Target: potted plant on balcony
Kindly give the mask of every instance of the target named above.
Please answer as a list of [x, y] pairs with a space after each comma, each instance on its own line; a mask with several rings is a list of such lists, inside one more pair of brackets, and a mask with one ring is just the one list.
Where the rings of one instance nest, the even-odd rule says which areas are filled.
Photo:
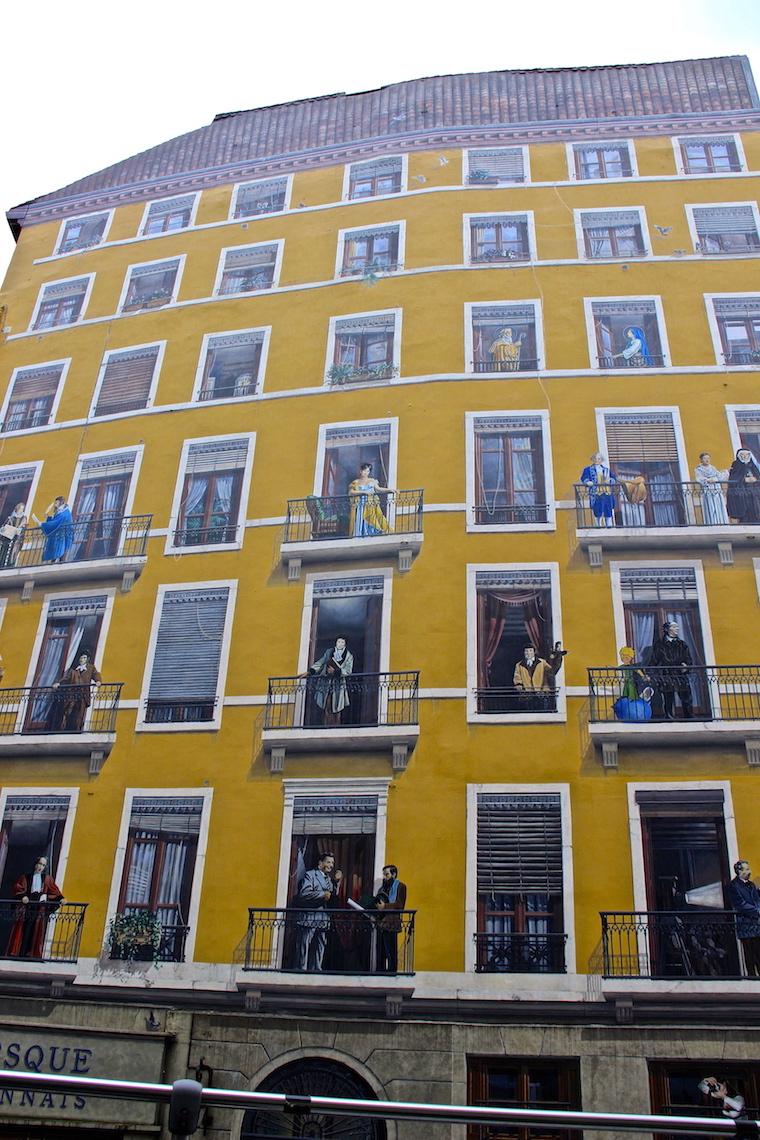
[[156, 914], [149, 911], [142, 910], [131, 913], [119, 913], [113, 916], [109, 924], [108, 939], [111, 958], [125, 961], [158, 962], [162, 936], [162, 926]]

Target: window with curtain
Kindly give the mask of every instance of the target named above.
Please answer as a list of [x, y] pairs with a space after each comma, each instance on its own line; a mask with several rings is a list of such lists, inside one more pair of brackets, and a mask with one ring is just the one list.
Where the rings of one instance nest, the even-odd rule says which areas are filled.
[[610, 467], [620, 485], [620, 494], [616, 497], [615, 517], [618, 525], [633, 527], [673, 527], [685, 524], [688, 505], [682, 481], [679, 452], [672, 413], [628, 412], [624, 413], [606, 413], [604, 417], [606, 443]]
[[401, 155], [351, 164], [349, 172], [349, 198], [353, 199], [377, 196], [400, 192], [403, 167]]
[[729, 365], [757, 366], [760, 362], [760, 296], [736, 298], [716, 298], [712, 300], [719, 332], [724, 362]]
[[475, 485], [474, 492], [475, 522], [480, 525], [512, 525], [546, 523], [548, 516], [543, 455], [543, 434], [541, 417], [500, 416], [479, 418], [474, 421], [475, 467]]
[[584, 211], [581, 216], [585, 253], [588, 258], [642, 257], [646, 252], [643, 239], [641, 220], [638, 210], [626, 211]]
[[132, 802], [127, 845], [119, 899], [119, 912], [126, 914], [147, 912], [155, 915], [162, 927], [162, 939], [159, 957], [166, 961], [183, 961], [186, 934], [203, 804], [203, 797], [179, 797], [173, 798], [135, 797]]
[[546, 691], [540, 694], [540, 708], [526, 702], [525, 695], [516, 689], [514, 678], [516, 665], [523, 659], [525, 646], [535, 647], [537, 657], [547, 660], [553, 648], [555, 636], [552, 617], [551, 570], [526, 568], [510, 570], [478, 571], [476, 578], [477, 612], [478, 674], [477, 681], [478, 713], [556, 712], [556, 688], [553, 677], [546, 676]]
[[64, 226], [58, 248], [56, 252], [61, 254], [83, 249], [87, 249], [99, 244], [102, 240], [108, 220], [108, 212], [68, 220]]
[[122, 311], [134, 311], [143, 308], [159, 306], [171, 302], [179, 269], [179, 259], [130, 268], [129, 273], [129, 282], [125, 299], [122, 306]]
[[398, 268], [399, 226], [347, 232], [344, 236], [343, 259], [341, 270], [341, 275], [348, 276], [364, 273], [373, 270], [380, 272], [392, 270]]
[[136, 459], [136, 452], [130, 451], [83, 459], [76, 494], [72, 509], [74, 524], [74, 540], [67, 555], [67, 561], [81, 561], [111, 557], [118, 553], [122, 530], [125, 502]]
[[240, 249], [226, 250], [223, 255], [223, 268], [218, 290], [218, 295], [228, 295], [253, 292], [271, 287], [273, 283], [278, 247], [273, 243], [266, 245], [258, 245]]
[[50, 422], [53, 407], [63, 372], [63, 364], [52, 364], [18, 369], [15, 374], [9, 396], [2, 428], [3, 432], [27, 430], [46, 425]]
[[[105, 595], [73, 596], [54, 599], [49, 603], [42, 641], [32, 683], [34, 687], [47, 690], [74, 664], [78, 656], [85, 651], [94, 659], [97, 655], [100, 633], [107, 600]], [[56, 731], [62, 703], [53, 701], [50, 691], [39, 694], [29, 701], [24, 731]]]
[[514, 372], [537, 369], [540, 365], [537, 355], [536, 307], [533, 302], [514, 302], [510, 303], [487, 305], [473, 305], [471, 311], [473, 359], [473, 371], [478, 372]]
[[176, 547], [225, 545], [237, 541], [240, 522], [241, 489], [247, 460], [249, 443], [247, 438], [192, 443], [187, 452], [178, 518], [173, 542]]
[[521, 183], [527, 180], [523, 148], [519, 146], [468, 150], [467, 154], [469, 175], [468, 180], [470, 184], [500, 184]]
[[[529, 1108], [560, 1111], [578, 1111], [582, 1109], [579, 1059], [554, 1058], [548, 1059], [491, 1056], [482, 1058], [468, 1056], [468, 1104], [496, 1108]], [[467, 1125], [467, 1140], [581, 1140], [582, 1133], [550, 1128], [549, 1124], [539, 1127], [530, 1128], [505, 1125]]]
[[263, 329], [216, 335], [209, 338], [206, 345], [201, 386], [197, 398], [201, 401], [219, 399], [240, 398], [255, 395], [259, 389], [262, 354], [265, 333]]
[[56, 282], [43, 286], [42, 294], [33, 327], [36, 331], [74, 323], [79, 319], [90, 279], [88, 276], [64, 282]]
[[756, 252], [760, 247], [760, 239], [755, 212], [750, 204], [728, 204], [720, 206], [692, 207], [692, 213], [698, 240], [697, 251], [706, 254], [743, 254]]
[[102, 378], [93, 415], [98, 416], [110, 415], [143, 408], [147, 406], [161, 346], [155, 344], [107, 353], [102, 366]]
[[576, 178], [580, 180], [595, 179], [605, 179], [631, 177], [633, 172], [628, 142], [611, 142], [602, 144], [577, 145], [573, 148], [574, 152]]
[[738, 172], [742, 167], [735, 140], [731, 136], [702, 139], [698, 138], [682, 139], [680, 145], [682, 160], [685, 174], [708, 174]]
[[473, 218], [470, 221], [471, 257], [472, 262], [502, 262], [514, 260], [522, 261], [530, 259], [530, 248], [527, 215], [497, 215], [498, 216]]
[[287, 178], [278, 178], [268, 180], [249, 183], [238, 187], [235, 199], [234, 218], [243, 218], [278, 212], [284, 209], [287, 186]]
[[196, 197], [195, 193], [154, 202], [150, 204], [143, 229], [143, 234], [147, 236], [176, 231], [189, 226]]
[[633, 368], [660, 367], [665, 363], [655, 300], [623, 300], [616, 301], [594, 300], [591, 305], [597, 349], [597, 366], [601, 368]]

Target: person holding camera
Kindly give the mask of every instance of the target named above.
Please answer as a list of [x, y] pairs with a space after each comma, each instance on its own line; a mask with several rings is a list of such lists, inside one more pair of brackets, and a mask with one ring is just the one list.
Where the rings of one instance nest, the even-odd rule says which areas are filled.
[[743, 1114], [745, 1105], [745, 1099], [727, 1084], [725, 1080], [712, 1077], [707, 1077], [700, 1081], [698, 1087], [703, 1094], [720, 1101], [722, 1115], [735, 1119]]

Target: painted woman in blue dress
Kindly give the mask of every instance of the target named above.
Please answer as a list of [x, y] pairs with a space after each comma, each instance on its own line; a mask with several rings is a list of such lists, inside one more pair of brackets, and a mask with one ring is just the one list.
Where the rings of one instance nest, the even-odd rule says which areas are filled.
[[377, 479], [372, 477], [372, 466], [369, 462], [360, 465], [360, 475], [349, 484], [349, 494], [351, 503], [350, 534], [355, 537], [368, 537], [388, 533], [390, 529], [388, 522], [383, 513], [378, 493], [392, 493], [390, 488], [380, 486]]
[[614, 354], [613, 359], [622, 358], [629, 367], [652, 367], [654, 363], [649, 348], [645, 332], [640, 326], [629, 326], [624, 331], [626, 343], [621, 352]]

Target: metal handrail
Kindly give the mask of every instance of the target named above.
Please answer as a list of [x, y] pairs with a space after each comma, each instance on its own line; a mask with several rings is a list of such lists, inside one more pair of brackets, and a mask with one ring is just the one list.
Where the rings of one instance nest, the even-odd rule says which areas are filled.
[[592, 667], [588, 669], [590, 706], [589, 713], [591, 723], [638, 722], [644, 725], [651, 722], [672, 722], [675, 718], [702, 721], [731, 721], [760, 719], [760, 665], [726, 665], [656, 666], [635, 663], [631, 666]]
[[566, 933], [515, 932], [511, 931], [499, 932], [478, 931], [473, 935], [476, 946], [476, 971], [495, 973], [566, 973], [565, 948], [568, 937]]
[[0, 554], [0, 569], [4, 570], [56, 564], [68, 564], [109, 559], [125, 560], [145, 556], [153, 514], [130, 516], [112, 513], [74, 521], [66, 534], [57, 531], [56, 539], [62, 534], [68, 544], [65, 552], [59, 558], [51, 559], [54, 548], [41, 528], [28, 527]]
[[0, 958], [15, 961], [76, 962], [78, 958], [85, 912], [89, 903], [51, 902], [23, 902], [18, 899], [0, 899], [0, 927], [4, 932], [4, 941], [0, 950]]
[[[602, 539], [604, 528], [609, 526], [636, 529], [710, 527], [748, 525], [760, 525], [760, 496], [743, 484], [723, 481], [707, 484], [692, 482], [654, 480], [641, 475], [631, 478], [619, 477], [616, 482], [598, 486], [583, 484], [575, 484], [576, 525], [580, 529], [597, 528]], [[728, 509], [727, 495], [734, 492], [731, 504], [733, 510], [742, 511], [743, 517], [730, 517]]]
[[116, 715], [123, 683], [104, 683], [90, 688], [81, 685], [36, 686], [0, 689], [0, 736], [92, 733], [114, 733], [116, 728]]
[[[283, 540], [285, 543], [374, 537], [386, 534], [401, 535], [421, 533], [423, 528], [423, 491], [419, 489], [348, 495], [311, 495], [288, 501]], [[370, 501], [374, 509], [369, 517], [356, 509]]]
[[[324, 956], [318, 972], [347, 975], [407, 975], [413, 973], [414, 937], [416, 910], [385, 910], [365, 909], [357, 912], [342, 905], [318, 909], [294, 906], [283, 908], [250, 908], [244, 947], [243, 970], [251, 971], [314, 972], [314, 965], [307, 952], [305, 963], [299, 959], [299, 932], [318, 928], [324, 931], [326, 942]], [[388, 959], [389, 944], [395, 961]]]
[[557, 699], [562, 690], [560, 685], [552, 684], [552, 688], [529, 690], [512, 685], [482, 687], [476, 688], [477, 711], [482, 714], [492, 713], [515, 714], [530, 712], [557, 713]]
[[702, 910], [695, 908], [689, 910], [655, 911], [600, 912], [602, 932], [600, 967], [603, 976], [638, 978], [681, 977], [706, 980], [746, 978], [738, 948], [736, 912], [717, 909]]
[[355, 673], [344, 677], [336, 675], [303, 675], [269, 678], [267, 700], [264, 717], [264, 729], [330, 729], [416, 725], [418, 721], [418, 701], [419, 671], [410, 670], [384, 673]]

